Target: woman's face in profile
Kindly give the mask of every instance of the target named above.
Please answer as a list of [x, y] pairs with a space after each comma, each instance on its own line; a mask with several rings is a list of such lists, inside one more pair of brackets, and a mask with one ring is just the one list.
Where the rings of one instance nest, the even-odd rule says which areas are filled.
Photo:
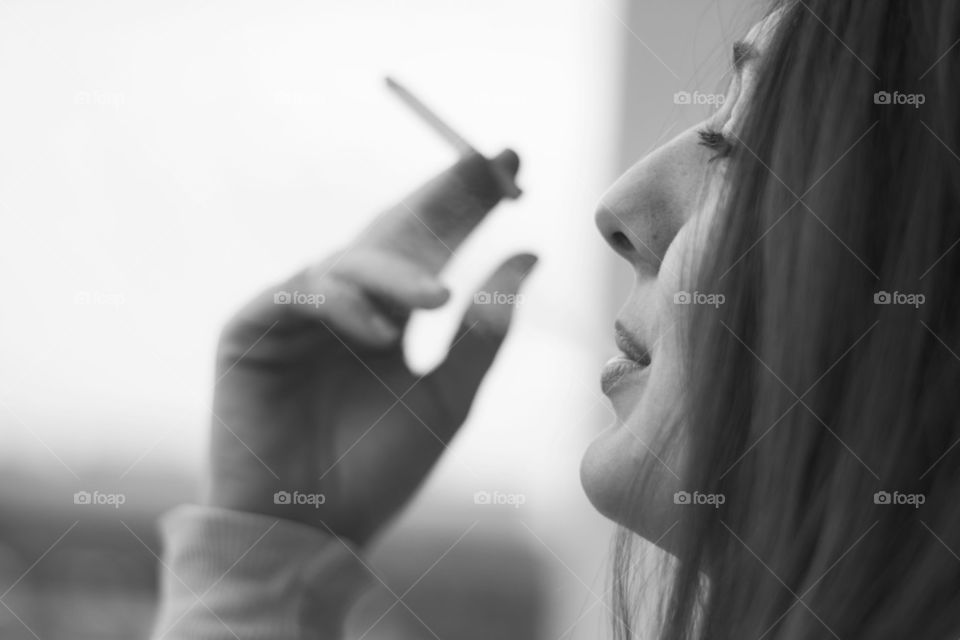
[[[716, 208], [718, 188], [723, 182], [726, 144], [735, 145], [739, 120], [752, 92], [758, 57], [762, 55], [778, 13], [753, 26], [746, 38], [735, 46], [733, 76], [723, 106], [706, 121], [684, 132], [635, 164], [608, 189], [597, 208], [596, 223], [606, 242], [634, 269], [635, 284], [617, 316], [615, 328], [617, 342], [624, 356], [611, 361], [603, 370], [602, 385], [615, 410], [617, 421], [598, 436], [585, 453], [581, 467], [582, 482], [589, 499], [600, 512], [650, 540], [657, 541], [678, 518], [673, 496], [683, 476], [683, 451], [657, 451], [653, 449], [662, 430], [670, 426], [679, 407], [683, 376], [681, 356], [683, 318], [693, 304], [710, 302], [702, 296], [692, 296], [695, 259], [705, 248], [705, 233]], [[631, 488], [641, 469], [651, 469], [658, 485], [652, 488], [653, 502], [628, 506]]]

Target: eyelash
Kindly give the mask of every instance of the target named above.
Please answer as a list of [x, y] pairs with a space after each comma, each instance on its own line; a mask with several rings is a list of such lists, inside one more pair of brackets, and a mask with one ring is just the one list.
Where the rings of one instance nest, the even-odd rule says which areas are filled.
[[700, 139], [699, 144], [715, 151], [716, 152], [710, 161], [726, 158], [731, 155], [733, 148], [732, 143], [725, 137], [721, 131], [711, 128], [704, 128], [697, 131]]

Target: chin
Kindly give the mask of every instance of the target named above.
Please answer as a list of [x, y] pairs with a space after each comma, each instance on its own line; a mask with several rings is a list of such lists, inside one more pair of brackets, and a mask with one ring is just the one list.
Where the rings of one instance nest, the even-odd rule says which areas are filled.
[[[604, 516], [666, 550], [672, 552], [672, 536], [664, 538], [664, 534], [676, 524], [683, 514], [673, 502], [673, 495], [680, 487], [680, 482], [626, 427], [614, 425], [604, 430], [588, 447], [581, 461], [580, 476], [584, 491], [594, 508]], [[646, 478], [646, 486], [639, 486], [640, 478]]]
[[629, 453], [629, 448], [624, 448], [618, 426], [611, 426], [598, 435], [588, 447], [581, 460], [580, 469], [580, 480], [586, 496], [598, 512], [621, 525], [628, 526], [625, 517], [628, 511], [628, 498], [636, 473], [636, 462]]

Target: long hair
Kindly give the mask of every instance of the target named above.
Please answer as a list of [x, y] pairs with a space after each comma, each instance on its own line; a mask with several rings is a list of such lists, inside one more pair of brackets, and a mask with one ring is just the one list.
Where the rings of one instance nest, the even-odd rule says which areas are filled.
[[[657, 639], [786, 640], [833, 638], [956, 640], [960, 632], [960, 123], [960, 4], [952, 0], [788, 0], [772, 3], [782, 14], [757, 77], [757, 88], [726, 170], [724, 195], [696, 274], [696, 290], [724, 295], [724, 305], [695, 307], [685, 333], [687, 374], [681, 423], [669, 430], [664, 446], [682, 442], [686, 453], [683, 482], [687, 490], [724, 496], [722, 505], [688, 506], [677, 526], [678, 552], [651, 584], [662, 589]], [[620, 541], [615, 574], [618, 636], [632, 636], [629, 545]], [[651, 478], [640, 476], [638, 496]]]

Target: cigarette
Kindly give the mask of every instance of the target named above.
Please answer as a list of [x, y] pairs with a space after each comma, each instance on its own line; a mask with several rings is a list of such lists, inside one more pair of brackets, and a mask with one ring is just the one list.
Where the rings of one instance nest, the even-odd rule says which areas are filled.
[[[410, 91], [388, 75], [385, 79], [388, 88], [415, 113], [419, 116], [437, 133], [454, 148], [461, 157], [473, 155], [481, 155], [472, 145]], [[488, 163], [505, 197], [516, 199], [523, 193], [515, 182], [512, 176], [503, 171], [496, 164]]]

